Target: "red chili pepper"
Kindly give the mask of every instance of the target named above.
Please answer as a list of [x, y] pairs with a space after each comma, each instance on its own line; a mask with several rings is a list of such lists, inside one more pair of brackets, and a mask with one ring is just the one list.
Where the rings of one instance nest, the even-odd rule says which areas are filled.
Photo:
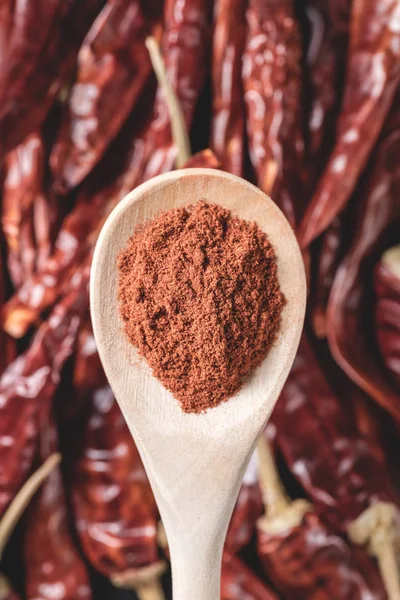
[[303, 164], [304, 143], [301, 128], [301, 42], [299, 29], [294, 12], [294, 4], [292, 0], [280, 2], [260, 0], [250, 0], [247, 12], [248, 33], [243, 60], [243, 81], [247, 111], [247, 129], [251, 160], [257, 176], [259, 187], [273, 198], [294, 228], [302, 207], [301, 176]]
[[271, 452], [262, 438], [259, 442], [260, 477], [265, 503], [265, 515], [257, 522], [258, 534], [258, 553], [264, 570], [274, 586], [286, 600], [328, 600], [335, 598], [342, 600], [362, 600], [366, 598], [386, 600], [386, 595], [375, 565], [364, 551], [351, 547], [340, 537], [334, 534], [322, 523], [310, 504], [302, 499], [291, 501], [286, 495]]
[[88, 0], [83, 3], [78, 0], [38, 0], [34, 2], [25, 2], [25, 0], [15, 0], [12, 25], [7, 44], [7, 58], [0, 66], [0, 157], [4, 157], [5, 153], [20, 144], [29, 134], [40, 126], [62, 85], [74, 68], [75, 57], [85, 33], [98, 8], [98, 0]]
[[[44, 482], [28, 509], [25, 522], [24, 549], [24, 559], [26, 596], [28, 600], [54, 600], [55, 596], [59, 600], [92, 600], [92, 595], [89, 579], [86, 567], [78, 552], [71, 535], [69, 517], [60, 468], [56, 467]], [[44, 461], [51, 453], [54, 448], [57, 435], [52, 424], [44, 422], [49, 419], [41, 419], [41, 457]]]
[[400, 390], [400, 246], [395, 246], [384, 253], [379, 263], [375, 269], [375, 290], [377, 298], [375, 309], [375, 331], [380, 351], [386, 366]]
[[221, 169], [239, 176], [243, 176], [244, 162], [245, 111], [241, 75], [242, 61], [246, 32], [245, 12], [246, 4], [245, 0], [217, 0], [213, 42], [212, 70], [213, 86], [212, 90], [213, 98], [213, 112], [211, 126], [211, 146], [221, 162]]
[[106, 4], [89, 31], [79, 52], [77, 76], [69, 97], [68, 111], [50, 156], [50, 161], [56, 189], [63, 193], [78, 185], [88, 174], [99, 161], [109, 143], [113, 140], [131, 111], [150, 76], [151, 66], [147, 50], [144, 43], [147, 28], [143, 17], [139, 0], [115, 0]]
[[[75, 376], [75, 384], [84, 384], [76, 390], [77, 396], [87, 395], [89, 413], [87, 417], [83, 439], [83, 451], [72, 467], [71, 482], [72, 497], [78, 534], [86, 555], [93, 566], [118, 584], [127, 587], [134, 587], [137, 582], [141, 569], [158, 566], [157, 530], [158, 514], [153, 495], [145, 474], [138, 452], [123, 417], [102, 372], [90, 392], [84, 379]], [[89, 350], [81, 359], [80, 370], [84, 363], [90, 378], [101, 369], [99, 358], [93, 351], [93, 345], [89, 342]]]
[[238, 558], [224, 552], [222, 566], [221, 591], [221, 600], [278, 600], [276, 594], [268, 587], [266, 583], [262, 581]]
[[205, 168], [218, 169], [222, 166], [219, 161], [213, 152], [209, 148], [199, 152], [190, 157], [184, 166], [184, 168]]
[[33, 132], [17, 148], [9, 153], [6, 159], [6, 169], [3, 188], [2, 207], [2, 225], [7, 244], [7, 257], [8, 267], [13, 284], [17, 287], [34, 271], [35, 251], [33, 239], [32, 218], [33, 207], [38, 197], [42, 192], [45, 162], [44, 147], [40, 134]]
[[[166, 0], [164, 11], [164, 32], [162, 37], [161, 48], [168, 80], [174, 91], [180, 104], [187, 130], [189, 130], [192, 123], [197, 102], [205, 81], [207, 61], [209, 53], [210, 26], [208, 20], [211, 7], [211, 0]], [[140, 169], [137, 184], [147, 180], [156, 175], [173, 169], [177, 155], [177, 149], [172, 138], [170, 114], [163, 87], [159, 87], [156, 96], [153, 120], [144, 138], [144, 153], [142, 159], [143, 170]]]
[[377, 501], [390, 502], [399, 501], [392, 489], [386, 465], [381, 459], [381, 451], [377, 452], [360, 434], [352, 418], [348, 399], [340, 400], [333, 392], [325, 378], [304, 335], [292, 370], [272, 415], [272, 421], [276, 426], [276, 442], [292, 472], [302, 485], [316, 506], [322, 519], [337, 531], [346, 531], [348, 525], [364, 511], [368, 506]]
[[344, 224], [340, 218], [337, 217], [325, 233], [316, 260], [317, 260], [315, 281], [311, 295], [311, 315], [313, 328], [315, 335], [319, 338], [326, 338], [326, 313], [330, 293], [338, 266], [339, 266]]
[[349, 14], [339, 15], [334, 14], [340, 6], [339, 0], [308, 0], [305, 9], [309, 24], [309, 38], [306, 57], [306, 65], [307, 69], [304, 75], [306, 83], [306, 96], [310, 105], [308, 120], [307, 153], [308, 189], [314, 191], [316, 180], [320, 175], [334, 144], [335, 134], [334, 128], [337, 116], [340, 110], [341, 96], [341, 83], [345, 75], [349, 18]]
[[262, 512], [262, 500], [257, 476], [255, 455], [253, 455], [248, 466], [233, 513], [228, 530], [224, 548], [224, 552], [231, 554], [236, 554], [249, 544], [255, 532], [256, 521]]
[[330, 348], [335, 359], [352, 380], [371, 396], [400, 423], [400, 398], [398, 392], [386, 370], [381, 363], [380, 355], [370, 331], [373, 326], [372, 320], [373, 269], [378, 257], [391, 241], [393, 226], [400, 217], [400, 204], [398, 190], [400, 179], [399, 161], [395, 158], [400, 156], [400, 113], [398, 107], [397, 96], [392, 116], [389, 118], [371, 163], [371, 172], [365, 187], [360, 190], [360, 200], [356, 218], [357, 228], [352, 247], [337, 271], [329, 300], [327, 318], [327, 335]]
[[[15, 338], [21, 338], [46, 309], [52, 306], [60, 295], [63, 282], [68, 282], [79, 264], [84, 260], [93, 247], [102, 224], [112, 209], [131, 188], [129, 184], [137, 175], [136, 168], [143, 148], [142, 131], [147, 129], [148, 120], [144, 119], [138, 123], [137, 115], [145, 113], [149, 103], [149, 95], [144, 95], [133, 115], [135, 122], [126, 127], [127, 131], [123, 131], [119, 139], [111, 146], [103, 160], [107, 165], [107, 175], [103, 175], [104, 168], [102, 162], [78, 198], [75, 207], [69, 212], [63, 222], [54, 244], [53, 252], [40, 271], [27, 279], [6, 304], [3, 311], [3, 325], [5, 330]], [[122, 163], [122, 168], [117, 169], [118, 163]], [[126, 144], [130, 145], [127, 153]]]
[[352, 11], [349, 56], [343, 104], [337, 130], [336, 143], [322, 177], [303, 217], [299, 233], [299, 239], [302, 246], [306, 247], [329, 226], [337, 214], [342, 211], [349, 199], [378, 137], [393, 100], [396, 89], [400, 79], [400, 44], [398, 44], [398, 21], [400, 17], [398, 0], [354, 0]]
[[6, 368], [0, 379], [0, 515], [4, 512], [17, 491], [23, 483], [32, 466], [38, 442], [38, 430], [37, 415], [39, 410], [45, 410], [49, 406], [60, 379], [60, 372], [66, 360], [72, 353], [80, 321], [80, 317], [87, 304], [87, 287], [89, 272], [87, 268], [81, 277], [75, 276], [70, 283], [71, 291], [54, 309], [49, 317], [35, 335], [29, 349]]

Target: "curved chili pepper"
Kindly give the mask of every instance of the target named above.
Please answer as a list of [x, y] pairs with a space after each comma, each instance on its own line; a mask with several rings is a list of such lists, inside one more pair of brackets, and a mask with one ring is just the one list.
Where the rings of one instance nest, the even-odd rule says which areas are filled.
[[340, 218], [336, 218], [324, 234], [321, 247], [318, 252], [314, 288], [311, 293], [311, 300], [312, 324], [315, 335], [319, 338], [326, 338], [326, 313], [330, 293], [338, 266], [340, 262], [340, 253], [342, 244], [343, 228], [343, 224]]
[[2, 226], [7, 244], [7, 258], [9, 271], [14, 286], [19, 287], [24, 280], [34, 271], [35, 249], [33, 245], [32, 215], [34, 203], [42, 190], [45, 163], [44, 148], [40, 134], [33, 132], [18, 147], [7, 155], [5, 163], [6, 170], [3, 187], [2, 206]]
[[7, 59], [1, 64], [0, 73], [0, 158], [4, 158], [6, 152], [14, 148], [41, 124], [64, 81], [74, 67], [75, 57], [85, 33], [98, 8], [98, 0], [88, 0], [83, 3], [79, 0], [38, 0], [34, 2], [25, 2], [25, 0], [15, 0], [12, 25], [7, 45]]
[[287, 497], [281, 481], [271, 452], [265, 440], [261, 439], [258, 446], [259, 454], [260, 481], [262, 487], [265, 506], [265, 515], [257, 521], [258, 539], [258, 554], [263, 568], [276, 589], [281, 592], [286, 600], [328, 600], [335, 598], [342, 600], [362, 600], [366, 598], [386, 600], [386, 595], [376, 568], [374, 564], [364, 551], [351, 547], [340, 537], [327, 529], [307, 501], [300, 499], [292, 501]]
[[385, 252], [381, 260], [375, 269], [375, 290], [377, 298], [375, 309], [375, 331], [380, 351], [388, 370], [392, 375], [400, 390], [400, 246], [396, 246]]
[[[5, 330], [15, 338], [21, 338], [46, 309], [53, 305], [60, 295], [63, 282], [68, 281], [80, 263], [86, 259], [87, 254], [92, 250], [103, 222], [116, 204], [130, 189], [130, 182], [136, 178], [143, 149], [142, 132], [147, 129], [148, 120], [138, 121], [137, 114], [148, 114], [152, 107], [148, 95], [144, 95], [133, 115], [134, 123], [130, 123], [122, 133], [120, 138], [110, 147], [104, 159], [107, 164], [107, 174], [103, 176], [103, 164], [99, 165], [98, 170], [93, 173], [93, 177], [79, 196], [74, 207], [65, 218], [55, 241], [53, 251], [42, 270], [27, 279], [6, 304], [3, 311], [3, 325]], [[122, 163], [122, 169], [118, 167], [118, 163]]]
[[205, 168], [218, 169], [222, 166], [219, 161], [213, 152], [209, 148], [199, 152], [190, 157], [184, 166], [184, 168]]
[[245, 0], [217, 0], [215, 22], [213, 37], [212, 75], [213, 83], [213, 111], [211, 125], [211, 140], [210, 145], [220, 160], [222, 170], [227, 171], [239, 176], [243, 176], [244, 162], [244, 152], [245, 114], [241, 76], [242, 58], [246, 33], [245, 10], [246, 4]]
[[310, 28], [306, 59], [307, 70], [305, 74], [306, 86], [306, 96], [310, 104], [308, 119], [307, 145], [308, 189], [314, 191], [316, 180], [320, 175], [325, 165], [334, 143], [335, 133], [334, 129], [341, 102], [341, 83], [345, 75], [345, 67], [347, 52], [348, 27], [350, 18], [348, 14], [336, 13], [340, 8], [338, 0], [308, 0], [305, 9]]
[[365, 188], [360, 191], [361, 197], [357, 214], [357, 229], [353, 244], [337, 271], [329, 300], [327, 318], [327, 335], [330, 348], [335, 359], [352, 380], [371, 396], [400, 423], [400, 397], [398, 391], [389, 377], [369, 330], [368, 323], [372, 324], [372, 287], [373, 268], [380, 254], [390, 241], [392, 236], [391, 232], [400, 216], [400, 203], [398, 193], [400, 178], [399, 161], [394, 158], [400, 156], [400, 113], [396, 102], [392, 116], [388, 121], [374, 157], [372, 169]]
[[221, 591], [221, 600], [278, 600], [276, 594], [268, 587], [266, 583], [261, 581], [240, 559], [230, 554], [224, 553], [222, 564]]
[[229, 526], [225, 542], [224, 552], [230, 554], [236, 554], [249, 544], [254, 534], [256, 521], [262, 512], [262, 502], [260, 490], [258, 483], [256, 455], [253, 455], [247, 468]]
[[378, 137], [393, 100], [396, 89], [400, 79], [400, 47], [398, 40], [399, 5], [397, 0], [354, 0], [352, 9], [350, 43], [348, 65], [342, 110], [338, 125], [336, 142], [328, 163], [312, 199], [305, 212], [299, 231], [299, 240], [302, 246], [306, 247], [327, 228], [337, 214], [341, 212], [346, 205]]
[[[197, 101], [203, 86], [206, 74], [206, 63], [209, 52], [208, 48], [210, 27], [208, 21], [211, 5], [210, 0], [166, 0], [164, 12], [164, 32], [162, 37], [161, 46], [168, 80], [176, 94], [181, 107], [187, 130], [189, 130], [193, 119]], [[177, 150], [173, 142], [171, 128], [170, 114], [163, 87], [159, 87], [156, 96], [153, 120], [145, 136], [144, 145], [144, 153], [142, 159], [143, 170], [139, 170], [139, 179], [136, 184], [149, 179], [159, 174], [173, 169], [177, 154]]]
[[360, 434], [351, 416], [351, 409], [348, 405], [349, 399], [341, 400], [335, 395], [327, 382], [304, 335], [293, 367], [272, 415], [272, 421], [276, 426], [276, 442], [292, 472], [302, 485], [314, 503], [322, 519], [337, 531], [346, 531], [349, 524], [356, 518], [372, 503], [377, 501], [398, 502], [391, 485], [389, 475], [380, 450], [376, 451]]
[[110, 141], [114, 139], [143, 90], [151, 72], [151, 65], [144, 41], [146, 34], [146, 27], [139, 0], [115, 0], [106, 4], [89, 31], [79, 52], [77, 77], [70, 93], [68, 111], [50, 156], [50, 163], [57, 191], [64, 193], [78, 185], [99, 161]]
[[[146, 567], [158, 561], [157, 535], [157, 526], [158, 518], [156, 505], [137, 450], [120, 410], [106, 381], [103, 373], [89, 392], [84, 380], [83, 387], [77, 390], [78, 395], [89, 393], [89, 414], [85, 427], [82, 453], [72, 467], [71, 487], [77, 529], [85, 554], [96, 569], [109, 577], [120, 579], [141, 567]], [[101, 367], [98, 355], [93, 352], [91, 343], [90, 350], [81, 360], [87, 364], [87, 371], [99, 371]], [[82, 380], [78, 377], [76, 383]]]
[[[26, 594], [27, 600], [53, 600], [56, 596], [57, 600], [92, 600], [92, 595], [89, 579], [86, 567], [75, 546], [70, 531], [70, 526], [65, 494], [60, 470], [58, 466], [50, 474], [43, 484], [28, 509], [25, 525], [24, 546], [24, 557]], [[49, 447], [54, 445], [54, 440], [42, 442], [42, 446], [48, 446], [41, 454], [41, 459], [47, 459]], [[42, 430], [42, 436], [57, 437], [54, 431], [46, 431]], [[46, 425], [53, 430], [53, 425]]]
[[54, 309], [48, 319], [38, 330], [29, 349], [6, 368], [0, 379], [0, 515], [6, 509], [16, 492], [23, 483], [33, 463], [38, 441], [38, 427], [37, 416], [39, 410], [45, 410], [49, 405], [59, 382], [61, 369], [73, 350], [82, 312], [86, 308], [88, 299], [87, 287], [89, 272], [87, 268], [82, 275], [71, 280], [71, 291]]
[[243, 82], [247, 112], [247, 128], [251, 161], [256, 173], [259, 187], [271, 197], [283, 211], [294, 228], [302, 206], [302, 186], [300, 174], [303, 166], [304, 143], [301, 128], [301, 44], [299, 28], [294, 13], [294, 4], [292, 0], [277, 1], [250, 0], [247, 12], [248, 33], [243, 60]]

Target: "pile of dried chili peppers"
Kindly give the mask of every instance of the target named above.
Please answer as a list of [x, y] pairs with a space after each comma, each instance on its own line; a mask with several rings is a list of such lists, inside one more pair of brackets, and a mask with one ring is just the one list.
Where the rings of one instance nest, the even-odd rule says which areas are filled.
[[304, 254], [309, 293], [306, 321], [298, 355], [275, 410], [247, 470], [228, 533], [223, 562], [221, 598], [225, 600], [400, 600], [400, 340], [400, 0], [30, 0], [3, 0], [0, 4], [0, 166], [1, 190], [0, 267], [0, 600], [108, 600], [122, 598], [164, 600], [170, 597], [168, 552], [155, 502], [138, 454], [101, 368], [91, 328], [88, 307], [88, 283], [93, 247], [105, 218], [127, 192], [151, 177], [178, 167], [201, 166], [220, 168], [248, 179], [269, 194], [292, 223]]

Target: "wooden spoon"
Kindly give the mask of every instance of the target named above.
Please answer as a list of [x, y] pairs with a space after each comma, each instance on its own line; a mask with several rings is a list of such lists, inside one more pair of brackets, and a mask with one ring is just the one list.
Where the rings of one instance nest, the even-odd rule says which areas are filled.
[[[174, 600], [219, 600], [222, 551], [227, 529], [246, 466], [277, 399], [294, 359], [303, 325], [306, 296], [306, 284], [302, 258], [294, 233], [280, 210], [263, 192], [242, 179], [220, 171], [207, 169], [184, 169], [156, 177], [132, 191], [112, 212], [101, 231], [94, 254], [90, 291], [93, 326], [100, 356], [107, 376], [140, 453], [157, 501], [168, 539], [171, 554]], [[224, 403], [200, 415], [183, 413], [178, 403], [156, 378], [124, 334], [117, 301], [117, 257], [137, 226], [168, 210], [194, 203], [200, 199], [219, 204], [246, 220], [255, 221], [267, 234], [276, 251], [279, 281], [286, 300], [278, 337], [262, 364], [250, 377], [238, 394]]]

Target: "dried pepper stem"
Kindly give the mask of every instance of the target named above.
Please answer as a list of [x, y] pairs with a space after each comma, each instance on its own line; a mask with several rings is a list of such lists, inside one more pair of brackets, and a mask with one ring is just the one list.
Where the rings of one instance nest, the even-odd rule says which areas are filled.
[[115, 586], [135, 591], [139, 600], [165, 600], [164, 592], [161, 583], [161, 575], [166, 571], [166, 566], [164, 562], [160, 561], [156, 563], [142, 568], [129, 570], [124, 573], [113, 576], [111, 580]]
[[400, 280], [400, 243], [399, 245], [394, 246], [386, 251], [382, 256], [382, 263]]
[[259, 480], [262, 491], [265, 514], [260, 518], [258, 523], [261, 529], [270, 533], [278, 533], [285, 530], [290, 527], [293, 528], [300, 524], [305, 514], [311, 510], [311, 504], [303, 499], [298, 499], [292, 502], [285, 492], [276, 468], [274, 459], [269, 444], [263, 435], [258, 440], [257, 448], [259, 464]]
[[44, 481], [53, 470], [57, 466], [61, 460], [61, 455], [58, 453], [53, 453], [41, 466], [26, 482], [16, 495], [13, 501], [5, 513], [0, 522], [0, 558], [14, 528], [31, 499]]
[[177, 97], [168, 79], [158, 42], [153, 36], [148, 36], [145, 42], [149, 52], [151, 61], [159, 84], [163, 89], [166, 95], [166, 99], [170, 114], [172, 134], [178, 152], [176, 160], [176, 166], [181, 169], [191, 156], [191, 151], [189, 138], [185, 123], [183, 112]]
[[367, 546], [369, 553], [377, 559], [382, 579], [384, 583], [388, 598], [388, 600], [398, 600], [400, 597], [400, 575], [399, 566], [397, 562], [397, 552], [400, 542], [400, 535], [396, 521], [396, 509], [394, 505], [384, 502], [377, 502], [365, 510], [360, 516], [349, 525], [348, 530], [349, 537], [354, 543]]

